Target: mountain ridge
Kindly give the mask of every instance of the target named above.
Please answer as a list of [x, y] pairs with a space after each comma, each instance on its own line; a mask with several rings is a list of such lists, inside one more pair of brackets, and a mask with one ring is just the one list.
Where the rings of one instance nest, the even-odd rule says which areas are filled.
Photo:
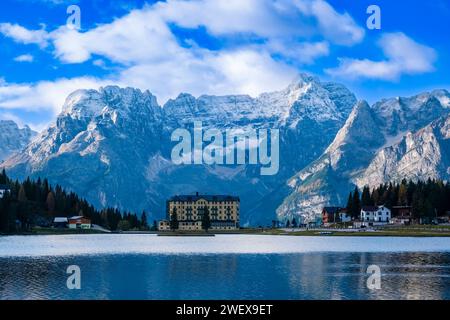
[[[307, 220], [313, 219], [323, 205], [345, 205], [348, 194], [356, 185], [361, 188], [367, 183], [367, 179], [358, 178], [370, 164], [380, 150], [398, 143], [407, 132], [416, 132], [437, 119], [450, 113], [449, 95], [447, 90], [435, 90], [406, 98], [398, 98], [384, 99], [370, 106], [365, 102], [360, 101], [355, 107], [344, 125], [339, 131], [333, 141], [321, 156], [287, 181], [291, 189], [290, 194], [277, 209], [278, 218], [283, 219], [293, 216], [299, 215]], [[383, 179], [379, 179], [377, 183], [390, 182]]]
[[[328, 145], [344, 122], [356, 98], [348, 89], [338, 84], [321, 83], [318, 79], [305, 75], [301, 76], [284, 90], [262, 94], [255, 98], [244, 95], [212, 96], [202, 95], [196, 98], [189, 94], [184, 93], [160, 106], [155, 98], [149, 91], [111, 86], [95, 90], [77, 90], [68, 97], [55, 123], [40, 133], [21, 153], [10, 158], [2, 165], [15, 178], [45, 176], [53, 183], [57, 183], [81, 195], [98, 207], [113, 206], [138, 212], [145, 210], [160, 219], [164, 214], [165, 199], [175, 194], [197, 191], [211, 193], [230, 193], [230, 189], [242, 197], [242, 223], [261, 223], [275, 218], [274, 210], [253, 211], [267, 195], [276, 190], [290, 176], [312, 160]], [[202, 121], [205, 128], [215, 127], [221, 130], [235, 128], [240, 130], [268, 128], [280, 129], [280, 159], [283, 159], [278, 176], [260, 176], [258, 166], [244, 165], [221, 166], [217, 165], [205, 166], [174, 165], [170, 160], [170, 152], [173, 145], [169, 135], [177, 128], [192, 129], [193, 120]], [[334, 88], [337, 92], [329, 92]]]

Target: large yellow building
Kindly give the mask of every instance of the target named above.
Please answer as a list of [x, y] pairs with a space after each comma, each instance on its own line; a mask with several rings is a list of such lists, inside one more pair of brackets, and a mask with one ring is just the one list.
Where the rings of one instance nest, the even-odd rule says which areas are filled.
[[166, 210], [166, 216], [167, 220], [160, 222], [160, 230], [170, 230], [170, 220], [172, 215], [176, 213], [178, 224], [178, 230], [202, 230], [202, 221], [204, 212], [207, 211], [210, 218], [210, 229], [215, 230], [232, 230], [239, 229], [239, 209], [240, 201], [239, 197], [224, 195], [197, 195], [186, 195], [174, 196], [167, 201]]

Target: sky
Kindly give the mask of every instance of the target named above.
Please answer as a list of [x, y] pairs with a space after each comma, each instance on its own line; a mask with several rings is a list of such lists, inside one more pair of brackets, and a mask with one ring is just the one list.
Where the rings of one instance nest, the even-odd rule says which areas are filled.
[[[313, 74], [321, 80], [343, 83], [360, 98], [373, 103], [383, 98], [411, 95], [439, 88], [450, 89], [450, 1], [388, 0], [171, 0], [164, 1], [44, 0], [1, 0], [0, 5], [0, 119], [12, 119], [22, 126], [27, 124], [36, 130], [41, 130], [56, 119], [68, 94], [78, 89], [95, 89], [107, 85], [131, 86], [152, 92], [161, 104], [183, 92], [198, 96], [202, 94], [248, 94], [255, 97], [261, 93], [283, 89], [302, 72]], [[380, 29], [369, 29], [366, 22], [370, 16], [366, 11], [371, 4], [380, 7]], [[80, 9], [79, 30], [66, 23], [72, 12], [66, 13], [70, 5], [76, 5]]]

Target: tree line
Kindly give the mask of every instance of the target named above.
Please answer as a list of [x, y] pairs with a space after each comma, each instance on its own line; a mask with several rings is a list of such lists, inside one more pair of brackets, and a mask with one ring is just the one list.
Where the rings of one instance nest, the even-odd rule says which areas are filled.
[[367, 186], [363, 188], [361, 192], [357, 187], [349, 194], [346, 207], [348, 213], [354, 218], [358, 218], [362, 207], [369, 206], [383, 205], [391, 210], [395, 206], [410, 206], [413, 218], [417, 219], [422, 218], [429, 219], [443, 215], [450, 210], [450, 184], [441, 180], [428, 179], [427, 181], [410, 181], [404, 180], [399, 183], [389, 183], [383, 184], [371, 190]]
[[30, 231], [32, 227], [37, 225], [47, 227], [51, 226], [54, 217], [60, 217], [83, 216], [90, 219], [92, 224], [97, 224], [112, 231], [121, 230], [143, 230], [156, 229], [156, 220], [150, 228], [147, 221], [147, 213], [144, 211], [139, 218], [137, 214], [129, 212], [122, 212], [116, 208], [107, 208], [98, 210], [84, 199], [73, 192], [69, 192], [65, 190], [59, 185], [53, 186], [49, 184], [48, 180], [39, 178], [36, 180], [27, 179], [21, 182], [17, 180], [14, 181], [7, 176], [4, 168], [0, 175], [0, 185], [6, 185], [10, 190], [0, 200], [0, 233], [10, 233]]

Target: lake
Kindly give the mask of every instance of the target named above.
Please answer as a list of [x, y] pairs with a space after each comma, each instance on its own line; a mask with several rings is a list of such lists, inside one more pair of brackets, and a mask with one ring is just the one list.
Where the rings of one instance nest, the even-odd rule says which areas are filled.
[[[218, 235], [214, 237], [158, 237], [154, 235], [105, 234], [97, 235], [13, 236], [0, 237], [0, 299], [450, 299], [450, 238], [368, 237], [312, 237], [245, 235]], [[81, 290], [69, 290], [65, 284], [69, 275], [65, 272], [70, 264], [79, 266], [81, 273]], [[372, 265], [379, 266], [381, 273], [381, 289], [370, 290], [367, 286], [367, 268]]]

